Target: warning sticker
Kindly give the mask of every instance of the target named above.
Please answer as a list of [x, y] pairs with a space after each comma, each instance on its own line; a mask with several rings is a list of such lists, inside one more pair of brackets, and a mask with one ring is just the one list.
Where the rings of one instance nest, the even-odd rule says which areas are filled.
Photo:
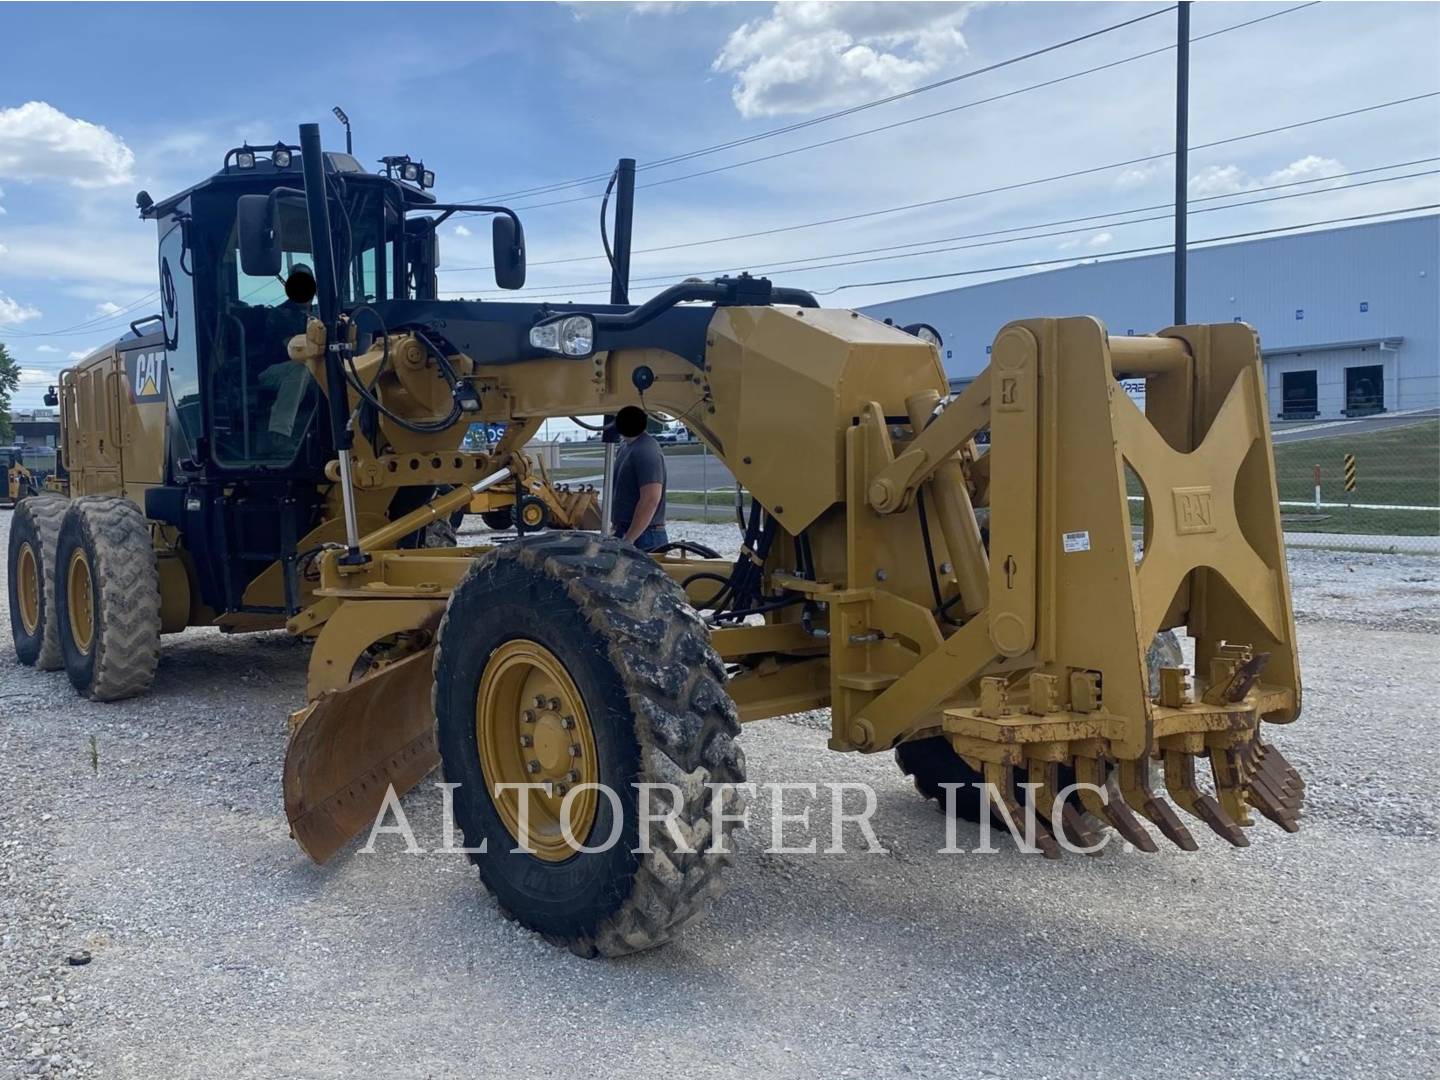
[[1063, 548], [1066, 553], [1082, 552], [1090, 550], [1090, 539], [1088, 531], [1079, 531], [1063, 533]]

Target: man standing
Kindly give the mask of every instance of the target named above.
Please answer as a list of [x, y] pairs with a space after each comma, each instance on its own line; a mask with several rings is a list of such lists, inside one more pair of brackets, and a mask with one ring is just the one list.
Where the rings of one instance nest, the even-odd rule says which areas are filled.
[[613, 505], [609, 513], [612, 532], [644, 551], [652, 551], [668, 543], [665, 525], [666, 493], [666, 468], [663, 453], [658, 443], [647, 431], [648, 415], [638, 406], [626, 406], [617, 413], [614, 421], [615, 429], [624, 441], [616, 460], [611, 497]]

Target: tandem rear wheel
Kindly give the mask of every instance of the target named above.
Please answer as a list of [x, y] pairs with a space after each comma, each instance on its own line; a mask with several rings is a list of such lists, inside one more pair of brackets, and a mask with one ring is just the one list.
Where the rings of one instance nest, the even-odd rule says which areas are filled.
[[[737, 713], [724, 687], [724, 669], [701, 622], [678, 587], [653, 560], [614, 538], [564, 532], [520, 539], [480, 557], [453, 594], [439, 632], [434, 687], [437, 740], [446, 781], [454, 785], [454, 816], [469, 849], [483, 881], [509, 916], [547, 938], [585, 956], [612, 956], [644, 950], [670, 940], [717, 890], [733, 821], [712, 836], [712, 811], [738, 812], [744, 772]], [[521, 784], [544, 784], [544, 790], [509, 788]], [[527, 850], [520, 850], [522, 816]], [[636, 784], [656, 785], [642, 795]]]
[[137, 695], [151, 686], [158, 662], [161, 626], [161, 606], [159, 576], [148, 522], [137, 504], [118, 496], [81, 497], [69, 502], [60, 526], [53, 569], [57, 634], [61, 659], [72, 684], [82, 695], [97, 701], [114, 701]]

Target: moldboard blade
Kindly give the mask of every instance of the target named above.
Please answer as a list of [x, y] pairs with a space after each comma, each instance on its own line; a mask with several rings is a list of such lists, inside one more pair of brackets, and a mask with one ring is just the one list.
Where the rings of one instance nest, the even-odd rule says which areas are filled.
[[391, 785], [400, 796], [420, 782], [438, 763], [431, 698], [433, 647], [358, 680], [341, 690], [324, 693], [302, 713], [288, 743], [283, 782], [286, 813], [297, 843], [315, 862], [324, 863], [358, 833], [371, 827]]

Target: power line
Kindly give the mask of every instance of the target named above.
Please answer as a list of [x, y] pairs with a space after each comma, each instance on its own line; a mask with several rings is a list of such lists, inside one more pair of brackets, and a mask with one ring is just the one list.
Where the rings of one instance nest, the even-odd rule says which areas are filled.
[[[801, 257], [800, 262], [772, 262], [648, 276], [632, 279], [635, 284], [747, 271], [771, 274], [797, 273], [1016, 243], [1170, 219], [1174, 216], [1172, 202], [1053, 221], [854, 251]], [[1331, 187], [1192, 209], [1189, 214], [1210, 213], [1424, 177], [1440, 175], [1440, 170], [1432, 169]], [[1412, 165], [1440, 161], [1440, 156], [1411, 162], [1277, 184], [1191, 200], [1191, 205], [1288, 188], [1304, 184], [1315, 184]], [[604, 285], [605, 281], [584, 281], [535, 287], [531, 292], [552, 295]], [[984, 241], [955, 247], [927, 247], [931, 245], [978, 239]], [[1129, 220], [1106, 220], [1152, 211], [1167, 212]], [[1081, 226], [1037, 233], [1032, 231], [1079, 223], [1089, 222]], [[1014, 233], [1028, 234], [1000, 239], [984, 239]], [[490, 293], [493, 297], [510, 296], [514, 293]], [[917, 251], [901, 251], [907, 248], [925, 248]], [[873, 256], [868, 258], [848, 258], [852, 256]], [[839, 262], [818, 261], [844, 259]], [[448, 291], [451, 296], [461, 291]]]
[[[784, 150], [711, 168], [637, 185], [642, 189], [656, 187], [711, 175], [754, 164], [761, 163], [922, 122], [1059, 84], [1171, 51], [1177, 48], [1173, 43], [1006, 92], [887, 124]], [[1194, 43], [1319, 5], [1319, 0], [1311, 0], [1285, 9], [1218, 29], [1189, 39]], [[591, 201], [601, 196], [597, 191], [564, 199], [516, 206], [515, 210], [532, 210]]]
[[35, 338], [90, 335], [127, 325], [129, 320], [117, 320], [120, 315], [128, 313], [158, 297], [159, 289], [150, 292], [113, 312], [109, 312], [60, 329], [48, 331], [7, 331], [7, 337]]
[[[1163, 152], [939, 198], [797, 224], [725, 236], [633, 250], [632, 254], [639, 255], [766, 236], [887, 215], [1022, 189], [1174, 157], [1173, 149]], [[1269, 128], [1190, 146], [1191, 151], [1208, 149], [1376, 111], [1439, 96], [1440, 91], [1433, 91]], [[591, 255], [531, 262], [531, 267], [603, 260], [604, 255]], [[490, 265], [442, 269], [450, 273], [491, 269]]]
[[[1173, 244], [1165, 243], [1085, 256], [1072, 255], [1040, 260], [880, 281], [854, 282], [823, 289], [808, 290], [817, 295], [829, 295], [845, 289], [919, 282], [1068, 264], [1086, 264], [1112, 261], [1119, 258], [1173, 250]], [[1364, 214], [1318, 220], [1299, 224], [1231, 234], [1190, 241], [1190, 246], [1218, 243], [1382, 217], [1440, 209], [1440, 202], [1401, 208], [1396, 208]], [[567, 299], [577, 296], [600, 295], [604, 290], [567, 294]]]
[[[638, 169], [650, 169], [677, 163], [807, 128], [925, 93], [988, 73], [1122, 29], [1175, 10], [1172, 5], [976, 69], [908, 90], [801, 121], [638, 165]], [[610, 173], [606, 172], [552, 184], [487, 196], [485, 202], [539, 195], [608, 179]]]
[[[1440, 209], [1440, 202], [1328, 219], [1300, 224], [1231, 234], [1190, 241], [1189, 246], [1227, 242], [1317, 227], [1371, 219], [1393, 215]], [[847, 283], [821, 291], [820, 295], [829, 295], [845, 289], [910, 283], [1058, 264], [1076, 261], [1074, 257], [1038, 261], [1010, 266], [958, 271], [890, 280]], [[1102, 256], [1094, 256], [1088, 261], [1111, 261], [1117, 258], [1137, 254], [1171, 250], [1174, 244], [1162, 244], [1108, 253]]]

